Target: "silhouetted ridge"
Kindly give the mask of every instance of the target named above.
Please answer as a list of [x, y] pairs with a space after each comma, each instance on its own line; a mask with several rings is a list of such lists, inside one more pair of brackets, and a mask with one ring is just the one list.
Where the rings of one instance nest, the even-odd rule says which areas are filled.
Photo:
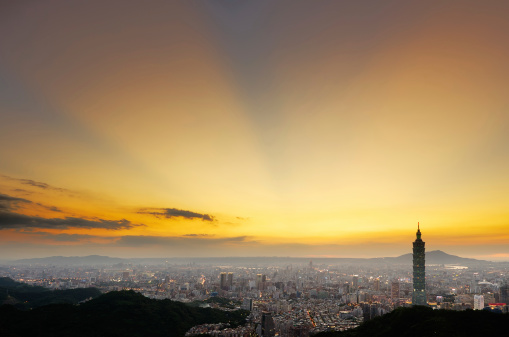
[[87, 299], [98, 297], [102, 292], [96, 288], [84, 288], [61, 290], [52, 290], [38, 286], [33, 286], [18, 282], [6, 277], [3, 278], [0, 278], [0, 304], [10, 304], [19, 309], [29, 309], [50, 304], [63, 303], [76, 304]]
[[440, 337], [501, 336], [507, 336], [509, 324], [509, 314], [497, 314], [486, 311], [477, 311], [471, 310], [463, 311], [441, 310], [434, 310], [430, 308], [421, 306], [417, 306], [410, 308], [399, 308], [385, 315], [366, 322], [361, 325], [357, 328], [343, 332], [327, 332], [314, 335], [318, 337], [424, 337], [435, 336]]
[[229, 323], [234, 326], [244, 323], [249, 312], [242, 310], [225, 312], [217, 309], [192, 307], [182, 303], [169, 300], [153, 300], [133, 291], [109, 292], [78, 306], [66, 304], [60, 304], [44, 306], [28, 311], [17, 310], [11, 306], [5, 305], [0, 307], [0, 336], [50, 336], [54, 337], [65, 336], [81, 337], [98, 336], [122, 336], [126, 337], [135, 336], [183, 336], [193, 326], [206, 323]]

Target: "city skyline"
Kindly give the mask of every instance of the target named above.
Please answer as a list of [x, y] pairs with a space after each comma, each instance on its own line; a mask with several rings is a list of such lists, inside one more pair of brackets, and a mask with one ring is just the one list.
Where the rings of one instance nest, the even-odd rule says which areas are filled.
[[508, 3], [467, 1], [411, 3], [392, 0], [379, 3], [262, 1], [244, 2], [191, 0], [183, 3], [102, 1], [7, 2], [0, 5], [0, 182], [0, 252], [5, 259], [98, 254], [118, 257], [249, 256], [353, 257], [399, 256], [410, 252], [416, 221], [425, 225], [428, 251], [439, 250], [459, 256], [495, 261], [508, 261], [509, 149], [509, 99], [504, 89], [509, 85]]

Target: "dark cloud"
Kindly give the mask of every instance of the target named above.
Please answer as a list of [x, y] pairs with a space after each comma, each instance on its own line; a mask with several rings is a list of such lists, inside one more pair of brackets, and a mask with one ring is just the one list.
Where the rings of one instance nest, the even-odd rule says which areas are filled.
[[49, 206], [39, 203], [35, 203], [35, 204], [31, 201], [26, 199], [15, 197], [3, 194], [0, 194], [0, 210], [3, 210], [10, 211], [18, 209], [20, 204], [29, 204], [36, 205], [50, 211], [57, 212], [62, 212], [62, 210], [61, 210], [55, 206]]
[[91, 229], [91, 228], [112, 229], [127, 229], [142, 225], [133, 224], [129, 221], [124, 219], [120, 220], [112, 220], [96, 219], [90, 220], [76, 217], [56, 218], [44, 218], [35, 216], [31, 216], [5, 211], [0, 211], [0, 229], [29, 229], [42, 228], [46, 229], [50, 228], [55, 229], [80, 228]]
[[213, 237], [212, 235], [208, 234], [185, 234], [182, 236], [187, 237], [201, 237], [199, 238]]
[[26, 199], [14, 197], [8, 195], [2, 194], [0, 194], [0, 202], [3, 201], [14, 202], [12, 201], [21, 202], [25, 202], [30, 203], [32, 202]]
[[32, 203], [31, 201], [26, 199], [14, 197], [8, 195], [2, 194], [0, 194], [0, 210], [10, 210], [17, 209], [19, 205], [23, 203], [28, 204]]
[[170, 218], [175, 218], [179, 217], [187, 219], [200, 219], [204, 221], [208, 221], [212, 222], [216, 219], [208, 214], [203, 214], [195, 212], [173, 208], [159, 208], [157, 209], [145, 209], [140, 211], [139, 213], [146, 214], [150, 214], [158, 218], [162, 217], [172, 219]]

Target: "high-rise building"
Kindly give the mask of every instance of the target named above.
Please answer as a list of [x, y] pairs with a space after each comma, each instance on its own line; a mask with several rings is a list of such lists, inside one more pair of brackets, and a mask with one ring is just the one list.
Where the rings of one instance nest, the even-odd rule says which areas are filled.
[[227, 276], [227, 287], [231, 290], [233, 286], [233, 273], [231, 272], [229, 272]]
[[267, 277], [265, 274], [257, 274], [256, 281], [256, 286], [258, 290], [264, 290], [266, 289]]
[[379, 279], [375, 279], [374, 282], [374, 289], [375, 291], [379, 291], [380, 289], [380, 281]]
[[508, 304], [509, 306], [509, 285], [506, 281], [500, 288], [499, 302]]
[[391, 298], [396, 300], [400, 298], [400, 285], [399, 280], [395, 280], [391, 282]]
[[343, 293], [345, 294], [349, 294], [350, 290], [350, 285], [349, 283], [345, 283], [343, 286]]
[[274, 321], [270, 312], [262, 312], [261, 323], [261, 336], [264, 337], [274, 337], [275, 335], [275, 325]]
[[223, 273], [220, 273], [220, 288], [224, 290], [225, 289], [227, 288], [227, 278], [226, 280], [227, 274], [225, 272], [221, 272]]
[[482, 310], [484, 307], [484, 296], [482, 295], [474, 295], [474, 310]]
[[354, 290], [358, 289], [359, 279], [360, 278], [356, 275], [355, 274], [352, 278], [352, 284], [353, 290]]
[[425, 286], [425, 242], [421, 240], [421, 236], [420, 227], [418, 222], [418, 230], [416, 234], [416, 239], [413, 243], [413, 284], [412, 305], [427, 305]]
[[241, 308], [242, 309], [252, 311], [253, 309], [253, 300], [248, 298], [245, 298], [243, 301]]

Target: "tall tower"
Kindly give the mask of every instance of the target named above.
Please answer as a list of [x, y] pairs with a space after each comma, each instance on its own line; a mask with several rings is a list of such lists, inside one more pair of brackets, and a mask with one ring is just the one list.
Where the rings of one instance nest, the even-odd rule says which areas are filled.
[[413, 243], [413, 284], [412, 305], [427, 305], [425, 287], [425, 242], [422, 241], [421, 236], [420, 227], [418, 222], [418, 230], [416, 234], [416, 239]]

